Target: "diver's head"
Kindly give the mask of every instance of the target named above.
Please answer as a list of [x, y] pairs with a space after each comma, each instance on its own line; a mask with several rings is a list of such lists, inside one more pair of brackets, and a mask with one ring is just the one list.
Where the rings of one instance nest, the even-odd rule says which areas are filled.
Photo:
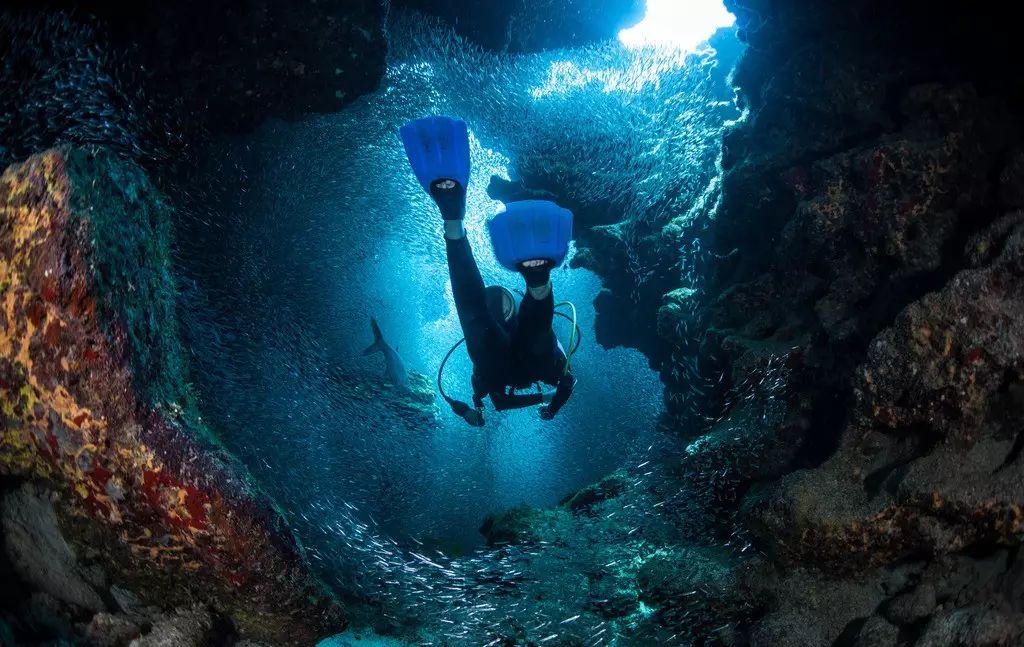
[[507, 288], [500, 286], [488, 286], [485, 290], [488, 309], [494, 320], [503, 326], [507, 331], [511, 331], [514, 326], [517, 313], [517, 304], [513, 294]]

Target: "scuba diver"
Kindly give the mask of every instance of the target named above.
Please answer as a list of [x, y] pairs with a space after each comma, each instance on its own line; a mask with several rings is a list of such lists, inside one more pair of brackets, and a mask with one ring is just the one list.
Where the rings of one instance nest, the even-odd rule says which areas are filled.
[[[448, 266], [456, 308], [473, 368], [472, 381], [473, 407], [448, 396], [441, 385], [441, 370], [461, 341], [448, 352], [438, 373], [438, 388], [455, 413], [474, 426], [483, 426], [483, 398], [487, 396], [498, 411], [540, 405], [540, 417], [548, 421], [566, 404], [576, 383], [568, 362], [579, 343], [575, 309], [568, 357], [552, 330], [555, 307], [550, 272], [566, 259], [572, 227], [572, 213], [549, 201], [511, 202], [487, 223], [496, 258], [507, 269], [522, 274], [527, 288], [519, 305], [509, 290], [500, 286], [485, 286], [470, 246], [463, 223], [470, 170], [468, 130], [464, 121], [445, 117], [428, 117], [404, 125], [400, 133], [408, 159], [417, 179], [439, 208], [443, 223]], [[537, 392], [514, 393], [537, 384]], [[542, 389], [541, 382], [555, 389]]]

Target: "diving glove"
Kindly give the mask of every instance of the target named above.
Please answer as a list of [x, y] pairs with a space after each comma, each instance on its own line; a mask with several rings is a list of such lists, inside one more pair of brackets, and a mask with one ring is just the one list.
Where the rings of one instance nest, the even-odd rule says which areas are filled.
[[481, 427], [485, 424], [481, 411], [473, 408], [464, 402], [452, 399], [449, 403], [454, 413], [460, 416], [470, 425], [476, 427]]

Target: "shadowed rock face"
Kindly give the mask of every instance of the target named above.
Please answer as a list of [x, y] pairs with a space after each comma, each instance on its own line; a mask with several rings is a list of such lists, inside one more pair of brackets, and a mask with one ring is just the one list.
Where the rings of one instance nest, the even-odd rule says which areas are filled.
[[311, 114], [334, 112], [376, 88], [384, 72], [386, 49], [384, 34], [385, 4], [382, 0], [326, 0], [232, 2], [227, 0], [123, 3], [53, 0], [38, 2], [15, 0], [0, 7], [0, 162], [9, 163], [58, 144], [104, 144], [133, 159], [184, 162], [208, 134], [251, 130], [268, 118], [298, 119]]
[[[0, 475], [41, 482], [53, 490], [63, 538], [45, 542], [60, 557], [64, 539], [79, 553], [86, 547], [114, 583], [163, 608], [204, 600], [231, 614], [242, 634], [278, 644], [306, 644], [344, 624], [341, 610], [310, 576], [296, 543], [269, 502], [249, 482], [245, 471], [217, 447], [195, 411], [174, 320], [174, 287], [169, 272], [169, 211], [140, 168], [103, 154], [64, 150], [45, 152], [7, 170], [0, 178], [0, 395], [3, 429], [0, 439]], [[113, 606], [103, 584], [95, 582], [79, 588], [70, 602], [83, 607]], [[7, 498], [5, 519], [21, 518], [8, 513], [25, 498]]]
[[[1016, 322], [1024, 315], [1022, 224], [1017, 201], [1022, 89], [1014, 67], [999, 54], [1009, 34], [996, 17], [937, 10], [918, 3], [809, 3], [738, 0], [727, 3], [739, 18], [740, 35], [751, 45], [733, 74], [746, 115], [723, 139], [720, 203], [700, 234], [706, 253], [684, 259], [701, 278], [666, 296], [658, 325], [672, 352], [667, 372], [668, 401], [681, 433], [699, 435], [695, 453], [710, 456], [702, 471], [730, 475], [711, 479], [704, 496], [718, 502], [720, 518], [735, 510], [733, 537], [745, 538], [764, 554], [743, 564], [740, 585], [760, 608], [746, 619], [736, 618], [750, 644], [1011, 645], [1024, 637], [1024, 599], [1008, 584], [1019, 572], [1018, 550], [1024, 537], [1024, 464], [1020, 453], [1024, 331]], [[722, 428], [751, 429], [750, 386], [770, 383], [777, 418], [751, 442], [726, 455], [706, 449], [720, 445]], [[765, 367], [773, 362], [783, 370], [767, 381]]]
[[[1017, 60], [1005, 57], [1014, 36], [1005, 16], [914, 2], [813, 3], [771, 0], [731, 0], [741, 38], [750, 45], [731, 76], [746, 115], [723, 135], [720, 178], [688, 213], [670, 221], [639, 252], [643, 266], [656, 266], [673, 249], [680, 277], [632, 302], [600, 296], [637, 322], [656, 315], [661, 347], [622, 327], [618, 338], [647, 352], [666, 382], [667, 429], [691, 442], [662, 478], [665, 514], [679, 522], [670, 541], [692, 550], [726, 549], [731, 577], [709, 576], [669, 554], [640, 571], [635, 587], [672, 591], [656, 577], [673, 568], [694, 592], [720, 581], [743, 605], [701, 605], [672, 592], [670, 606], [692, 605], [693, 618], [714, 616], [715, 639], [733, 645], [1018, 645], [1024, 641], [1021, 546], [1024, 541], [1024, 325], [1024, 235], [1021, 142], [1024, 91]], [[487, 532], [530, 539], [545, 517], [522, 511], [493, 518]], [[621, 226], [598, 228], [589, 247], [611, 287], [626, 274], [599, 251], [614, 248]], [[629, 489], [611, 500], [627, 505], [640, 499]]]

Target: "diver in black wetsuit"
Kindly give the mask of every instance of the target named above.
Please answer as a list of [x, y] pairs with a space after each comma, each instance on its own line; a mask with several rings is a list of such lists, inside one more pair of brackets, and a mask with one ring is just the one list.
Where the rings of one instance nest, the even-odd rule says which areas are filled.
[[[433, 181], [429, 190], [443, 217], [448, 264], [456, 307], [474, 369], [472, 378], [474, 410], [462, 403], [453, 404], [453, 409], [471, 424], [481, 426], [483, 398], [488, 395], [497, 411], [540, 405], [540, 417], [548, 421], [562, 408], [571, 395], [576, 382], [567, 365], [567, 359], [553, 332], [554, 301], [550, 273], [555, 264], [550, 258], [527, 259], [516, 266], [526, 282], [527, 289], [516, 313], [515, 300], [507, 289], [495, 286], [485, 287], [464, 230], [466, 189], [452, 178]], [[541, 382], [557, 389], [520, 394], [513, 392]]]
[[[443, 219], [449, 269], [455, 302], [473, 368], [473, 406], [450, 397], [442, 390], [440, 369], [437, 387], [454, 412], [474, 426], [483, 426], [483, 397], [490, 397], [496, 409], [502, 410], [539, 405], [542, 419], [551, 419], [568, 401], [575, 384], [566, 354], [561, 348], [551, 328], [555, 309], [550, 278], [551, 270], [563, 262], [568, 252], [572, 226], [572, 213], [549, 201], [523, 201], [511, 203], [487, 222], [496, 257], [501, 265], [524, 276], [527, 290], [517, 311], [515, 300], [509, 290], [497, 286], [485, 287], [465, 233], [463, 223], [471, 164], [468, 126], [463, 120], [435, 115], [410, 122], [401, 127], [400, 136], [410, 165], [421, 186], [438, 205]], [[538, 392], [516, 395], [515, 390], [528, 388], [537, 383]], [[541, 390], [540, 382], [557, 388]], [[574, 336], [579, 332], [573, 317]], [[568, 349], [570, 358], [575, 347]]]

